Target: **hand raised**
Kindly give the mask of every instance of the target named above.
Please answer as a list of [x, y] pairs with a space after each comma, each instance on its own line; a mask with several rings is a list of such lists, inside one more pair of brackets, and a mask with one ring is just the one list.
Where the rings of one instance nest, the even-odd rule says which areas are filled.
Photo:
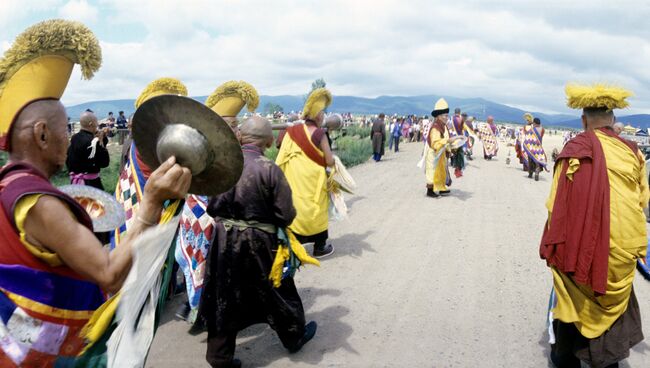
[[165, 200], [172, 199], [181, 199], [186, 196], [192, 179], [190, 170], [177, 164], [174, 156], [172, 156], [158, 167], [150, 176], [145, 186], [145, 195], [147, 199], [157, 204], [162, 204]]

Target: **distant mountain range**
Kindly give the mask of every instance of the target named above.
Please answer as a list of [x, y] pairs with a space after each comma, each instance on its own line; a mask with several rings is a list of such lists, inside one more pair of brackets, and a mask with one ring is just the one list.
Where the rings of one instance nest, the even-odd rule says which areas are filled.
[[[374, 98], [368, 98], [349, 96], [334, 96], [332, 105], [327, 110], [331, 112], [362, 114], [377, 114], [383, 112], [389, 115], [395, 114], [402, 115], [414, 114], [419, 115], [429, 115], [433, 105], [440, 96], [429, 95], [421, 96], [381, 96]], [[521, 123], [523, 114], [527, 111], [479, 98], [458, 98], [444, 96], [452, 110], [457, 107], [467, 114], [483, 120], [490, 114], [499, 122], [508, 122]], [[67, 111], [69, 116], [74, 120], [84, 111], [89, 108], [95, 112], [100, 119], [106, 117], [110, 110], [117, 116], [118, 111], [125, 111], [127, 116], [134, 112], [134, 99], [129, 99], [116, 100], [94, 101], [68, 107]], [[284, 95], [280, 96], [260, 96], [260, 107], [256, 110], [263, 113], [267, 104], [271, 103], [280, 105], [285, 112], [298, 111], [302, 109], [305, 100], [305, 96], [297, 96]], [[560, 114], [547, 114], [532, 112], [534, 116], [539, 117], [544, 125], [581, 129], [581, 120], [574, 115]], [[632, 125], [644, 128], [650, 127], [650, 114], [639, 114], [641, 115], [620, 116], [618, 120]], [[202, 103], [206, 100], [207, 96], [192, 97]]]
[[[622, 122], [627, 125], [630, 125], [636, 128], [646, 129], [650, 128], [650, 114], [634, 114], [636, 115], [617, 116], [617, 121]], [[560, 126], [581, 129], [582, 127], [582, 122], [580, 118], [557, 123]]]

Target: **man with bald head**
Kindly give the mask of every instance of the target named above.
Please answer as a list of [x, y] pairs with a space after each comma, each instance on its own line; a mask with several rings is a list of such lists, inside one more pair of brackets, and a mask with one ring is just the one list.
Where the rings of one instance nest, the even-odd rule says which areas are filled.
[[620, 122], [615, 122], [613, 126], [613, 129], [616, 134], [619, 135], [623, 132], [624, 128], [624, 124]]
[[[67, 115], [59, 100], [42, 100], [27, 105], [14, 121], [9, 138], [9, 163], [0, 170], [0, 237], [2, 241], [0, 248], [0, 283], [3, 290], [11, 285], [6, 294], [0, 293], [0, 300], [5, 304], [19, 289], [28, 298], [45, 305], [53, 311], [59, 311], [55, 319], [47, 319], [54, 331], [59, 327], [62, 338], [66, 338], [70, 349], [53, 354], [75, 356], [85, 344], [79, 330], [90, 316], [105, 300], [104, 293], [117, 293], [129, 273], [132, 261], [132, 243], [136, 236], [156, 222], [160, 215], [163, 203], [168, 199], [184, 197], [191, 180], [189, 170], [176, 165], [172, 159], [164, 163], [151, 175], [138, 217], [139, 221], [119, 249], [109, 253], [94, 236], [91, 218], [74, 200], [52, 186], [48, 180], [64, 166], [68, 146], [67, 131]], [[16, 331], [21, 331], [20, 323], [31, 325], [37, 322], [28, 319], [13, 325]], [[31, 304], [18, 301], [14, 308], [30, 310]], [[50, 366], [43, 356], [36, 366]], [[0, 361], [6, 352], [0, 351]], [[8, 285], [5, 280], [13, 280]]]
[[86, 111], [80, 115], [80, 131], [72, 136], [67, 156], [66, 164], [72, 184], [88, 185], [103, 190], [104, 188], [100, 176], [100, 170], [108, 166], [110, 159], [108, 151], [106, 148], [108, 141], [106, 135], [108, 128], [98, 129], [98, 122], [94, 112]]
[[[147, 183], [135, 224], [119, 249], [109, 253], [93, 235], [93, 223], [91, 217], [74, 199], [55, 188], [48, 180], [65, 165], [68, 146], [67, 114], [60, 101], [75, 64], [81, 64], [81, 75], [89, 80], [101, 64], [101, 52], [98, 41], [89, 29], [80, 23], [62, 20], [47, 20], [30, 27], [19, 35], [0, 61], [0, 149], [9, 152], [9, 162], [0, 169], [0, 298], [2, 342], [0, 346], [0, 365], [16, 367], [88, 366], [88, 360], [99, 361], [103, 343], [96, 339], [109, 332], [99, 326], [86, 325], [94, 317], [110, 321], [115, 299], [107, 301], [105, 295], [118, 293], [132, 265], [132, 245], [135, 237], [157, 222], [166, 200], [185, 197], [191, 181], [191, 171], [181, 167], [171, 158], [154, 171]], [[79, 355], [91, 340], [96, 341], [95, 356], [83, 357]], [[84, 116], [87, 130], [97, 123], [90, 116]]]
[[207, 361], [214, 367], [238, 367], [242, 363], [234, 357], [237, 332], [256, 323], [268, 323], [277, 333], [285, 348], [292, 352], [296, 352], [315, 335], [316, 322], [306, 324], [303, 307], [292, 277], [283, 278], [279, 287], [274, 287], [269, 278], [278, 247], [278, 230], [288, 227], [296, 216], [290, 187], [281, 169], [263, 155], [264, 151], [273, 144], [273, 136], [270, 121], [254, 115], [239, 126], [244, 157], [243, 173], [237, 185], [229, 191], [214, 198], [209, 202], [208, 213], [217, 220], [215, 239], [211, 245], [200, 313], [206, 321], [208, 329]]

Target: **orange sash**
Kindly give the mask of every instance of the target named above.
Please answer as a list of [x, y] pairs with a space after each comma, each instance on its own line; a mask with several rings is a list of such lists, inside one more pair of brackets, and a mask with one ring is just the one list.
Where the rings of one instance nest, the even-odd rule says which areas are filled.
[[323, 167], [326, 167], [326, 163], [325, 159], [321, 154], [316, 146], [313, 145], [306, 133], [303, 124], [298, 124], [293, 126], [286, 129], [287, 133], [291, 138], [303, 151], [307, 157], [317, 164]]

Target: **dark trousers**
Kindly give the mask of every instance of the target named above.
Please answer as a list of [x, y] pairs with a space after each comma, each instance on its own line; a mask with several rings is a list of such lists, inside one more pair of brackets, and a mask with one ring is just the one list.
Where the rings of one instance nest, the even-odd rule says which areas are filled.
[[[565, 323], [558, 320], [553, 321], [553, 327], [556, 337], [556, 343], [552, 345], [551, 355], [551, 359], [556, 368], [581, 368], [581, 361], [575, 355], [575, 341], [586, 340], [577, 329], [573, 323]], [[615, 368], [619, 367], [619, 363], [613, 363], [603, 368]]]
[[558, 320], [553, 321], [553, 328], [556, 340], [552, 346], [551, 359], [557, 368], [579, 368], [581, 360], [593, 368], [618, 368], [618, 363], [629, 356], [629, 350], [635, 345], [643, 340], [643, 336], [639, 306], [633, 288], [632, 289], [627, 309], [607, 331], [597, 338], [589, 339], [581, 335], [573, 323], [565, 323]]
[[297, 240], [302, 244], [314, 242], [314, 249], [322, 249], [326, 244], [328, 237], [328, 232], [326, 229], [325, 231], [314, 235], [307, 236], [294, 233]]
[[400, 137], [394, 137], [394, 152], [399, 152], [399, 149]]
[[529, 175], [531, 175], [533, 174], [541, 171], [541, 167], [536, 164], [533, 160], [529, 158], [529, 162], [528, 169]]
[[[223, 368], [230, 367], [232, 363], [236, 346], [236, 338], [238, 332], [224, 333], [216, 333], [209, 328], [208, 329], [207, 349], [206, 358], [207, 362], [214, 368]], [[295, 347], [304, 334], [304, 330], [299, 334], [280, 330], [276, 331], [284, 347], [288, 349]]]

